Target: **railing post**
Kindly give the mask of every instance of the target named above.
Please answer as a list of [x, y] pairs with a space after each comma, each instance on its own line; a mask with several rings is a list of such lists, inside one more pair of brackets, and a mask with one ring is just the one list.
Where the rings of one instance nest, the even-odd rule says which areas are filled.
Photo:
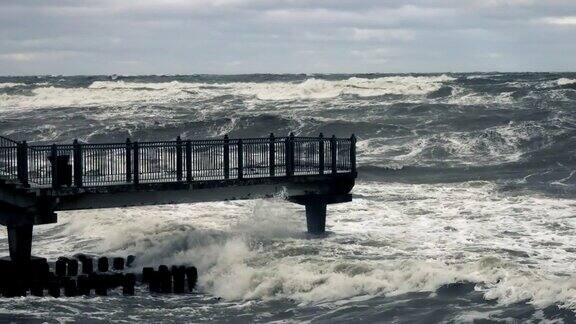
[[284, 153], [284, 158], [285, 170], [285, 174], [286, 176], [290, 176], [290, 159], [289, 155], [290, 149], [290, 144], [289, 137], [287, 137], [285, 138]]
[[292, 133], [286, 138], [285, 151], [286, 174], [286, 176], [292, 176], [294, 173], [294, 135], [295, 134]]
[[330, 140], [331, 158], [331, 170], [332, 174], [336, 174], [337, 172], [337, 141], [335, 135], [333, 135]]
[[356, 142], [357, 140], [354, 134], [352, 134], [350, 141], [351, 141], [350, 146], [350, 157], [351, 171], [352, 173], [356, 173]]
[[238, 139], [238, 179], [243, 179], [243, 143], [242, 139]]
[[182, 145], [182, 141], [180, 136], [178, 136], [176, 140], [176, 166], [177, 180], [178, 182], [182, 181], [183, 175], [183, 165], [182, 160], [183, 154]]
[[325, 149], [324, 144], [324, 138], [323, 133], [320, 133], [319, 136], [319, 174], [322, 175], [324, 174], [325, 155], [324, 150]]
[[224, 177], [225, 179], [229, 179], [230, 170], [229, 151], [229, 139], [228, 135], [224, 135], [223, 148], [223, 152], [224, 172]]
[[78, 188], [83, 186], [82, 169], [83, 171], [82, 162], [82, 148], [77, 139], [75, 139], [73, 143], [73, 147], [74, 175], [74, 183], [75, 187], [79, 187]]
[[191, 141], [187, 139], [186, 144], [186, 180], [188, 183], [192, 182], [192, 152]]
[[275, 177], [275, 138], [273, 133], [270, 134], [269, 149], [269, 172], [271, 177]]
[[140, 170], [139, 161], [139, 145], [137, 141], [135, 141], [132, 146], [133, 146], [133, 155], [134, 153], [133, 160], [134, 158], [133, 165], [133, 181], [135, 185], [139, 185], [139, 174]]
[[129, 138], [127, 138], [126, 141], [126, 182], [128, 182], [128, 183], [132, 181], [132, 146], [131, 142]]
[[53, 189], [57, 189], [60, 188], [60, 184], [58, 180], [58, 152], [57, 145], [53, 144], [51, 148], [51, 154], [52, 158], [51, 165], [52, 187]]
[[17, 144], [17, 175], [20, 182], [24, 187], [29, 187], [28, 170], [28, 146], [26, 141], [22, 141], [22, 142]]

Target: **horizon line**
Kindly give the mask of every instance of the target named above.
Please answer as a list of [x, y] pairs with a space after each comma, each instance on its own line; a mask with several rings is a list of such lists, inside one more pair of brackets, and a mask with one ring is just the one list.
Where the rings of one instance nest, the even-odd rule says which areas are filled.
[[491, 73], [512, 74], [534, 73], [549, 74], [563, 74], [576, 73], [576, 71], [519, 71], [503, 71], [495, 70], [493, 71], [448, 71], [426, 72], [342, 72], [299, 72], [283, 73], [265, 72], [243, 73], [228, 73], [224, 74], [216, 73], [194, 73], [174, 74], [170, 73], [162, 74], [120, 74], [116, 73], [104, 74], [35, 74], [9, 75], [0, 75], [1, 78], [16, 77], [84, 77], [88, 76], [97, 77], [101, 76], [106, 77], [114, 76], [121, 77], [143, 77], [147, 76], [166, 77], [189, 76], [240, 76], [263, 75], [307, 75], [311, 76], [316, 75], [404, 75], [417, 74], [421, 75], [444, 74], [487, 74]]

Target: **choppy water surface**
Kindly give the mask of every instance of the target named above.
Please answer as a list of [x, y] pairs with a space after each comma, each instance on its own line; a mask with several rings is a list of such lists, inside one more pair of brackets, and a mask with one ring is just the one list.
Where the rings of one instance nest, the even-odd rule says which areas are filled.
[[[34, 254], [51, 258], [81, 252], [111, 255], [136, 254], [139, 266], [180, 263], [197, 265], [200, 273], [199, 293], [180, 296], [152, 296], [143, 291], [133, 298], [40, 298], [0, 299], [0, 320], [59, 321], [196, 321], [243, 322], [247, 321], [404, 322], [534, 321], [575, 321], [576, 293], [576, 74], [492, 74], [394, 75], [294, 75], [89, 77], [0, 77], [0, 134], [36, 142], [69, 142], [76, 138], [89, 142], [108, 142], [138, 139], [208, 138], [249, 136], [284, 135], [293, 130], [297, 134], [358, 135], [359, 177], [352, 203], [329, 206], [327, 237], [316, 238], [306, 235], [303, 208], [277, 199], [59, 213], [60, 223], [37, 227]], [[7, 254], [6, 232], [1, 232], [2, 253]]]

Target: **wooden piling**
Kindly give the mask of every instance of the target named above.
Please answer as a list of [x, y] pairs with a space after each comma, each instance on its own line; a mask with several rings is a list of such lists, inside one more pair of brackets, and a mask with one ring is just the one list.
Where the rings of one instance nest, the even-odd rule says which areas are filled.
[[66, 275], [66, 273], [67, 263], [65, 259], [58, 259], [55, 264], [55, 273], [57, 277], [65, 277]]
[[81, 275], [77, 277], [77, 291], [79, 295], [89, 296], [91, 287], [89, 277], [88, 275]]
[[109, 269], [109, 265], [108, 258], [106, 257], [101, 257], [99, 258], [98, 259], [98, 265], [97, 263], [98, 271], [101, 272], [107, 272]]
[[124, 258], [120, 257], [114, 257], [113, 260], [112, 264], [113, 264], [112, 268], [115, 270], [124, 270]]
[[79, 267], [78, 260], [74, 259], [69, 259], [67, 263], [67, 276], [72, 277], [74, 277], [78, 275], [78, 269]]
[[198, 273], [196, 267], [192, 266], [186, 268], [186, 275], [188, 286], [188, 291], [190, 291], [190, 292], [194, 290], [196, 286], [198, 278]]
[[160, 278], [160, 289], [162, 293], [171, 293], [172, 291], [172, 277], [170, 271], [166, 265], [161, 265], [158, 270], [158, 271]]
[[172, 268], [173, 288], [173, 292], [176, 293], [184, 293], [185, 291], [185, 270], [186, 270], [184, 266], [173, 266]]
[[82, 273], [85, 274], [89, 275], [89, 274], [93, 273], [93, 260], [91, 257], [87, 257], [81, 260], [82, 264]]
[[128, 296], [133, 296], [135, 293], [135, 288], [136, 276], [132, 273], [127, 273], [124, 277], [123, 283], [122, 286], [123, 291], [123, 295]]

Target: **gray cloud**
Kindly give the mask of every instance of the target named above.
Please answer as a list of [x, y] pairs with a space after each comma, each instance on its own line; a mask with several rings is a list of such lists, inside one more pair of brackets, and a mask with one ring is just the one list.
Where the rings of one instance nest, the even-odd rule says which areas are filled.
[[55, 0], [49, 1], [23, 0], [0, 3], [0, 74], [137, 74], [192, 73], [405, 72], [472, 71], [573, 71], [576, 63], [576, 2], [572, 0], [467, 0], [411, 0], [407, 1], [375, 0], [142, 0]]

